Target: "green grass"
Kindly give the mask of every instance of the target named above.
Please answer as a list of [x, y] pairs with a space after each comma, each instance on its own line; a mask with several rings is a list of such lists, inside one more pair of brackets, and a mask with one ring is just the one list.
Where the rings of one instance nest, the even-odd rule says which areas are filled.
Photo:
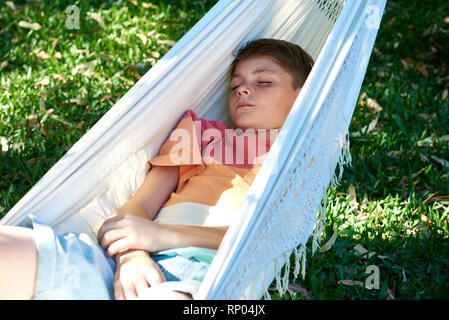
[[[0, 155], [0, 217], [4, 215], [74, 143], [82, 137], [120, 97], [124, 95], [151, 66], [172, 47], [175, 42], [195, 24], [216, 1], [169, 1], [157, 1], [134, 4], [124, 0], [112, 1], [15, 1], [16, 12], [1, 1], [0, 6], [0, 134], [8, 151]], [[80, 20], [79, 29], [67, 29], [66, 22], [68, 15], [65, 11], [69, 5], [77, 5], [80, 9]], [[19, 21], [39, 23], [42, 28], [36, 31], [19, 27]], [[91, 17], [87, 12], [94, 12], [101, 16], [100, 23]], [[43, 51], [48, 55], [49, 59], [40, 60], [37, 53]]]
[[[336, 230], [337, 240], [328, 251], [313, 254], [307, 251], [307, 271], [305, 279], [290, 279], [307, 292], [307, 298], [294, 286], [282, 297], [272, 291], [272, 299], [449, 299], [449, 164], [449, 101], [447, 91], [449, 87], [449, 21], [449, 6], [446, 1], [402, 1], [389, 1], [350, 127], [352, 167], [346, 167], [340, 187], [328, 191], [327, 217], [323, 245]], [[4, 152], [0, 153], [0, 217], [7, 213], [12, 207], [101, 116], [188, 30], [216, 2], [211, 0], [181, 1], [62, 1], [15, 1], [16, 12], [1, 1], [0, 6], [0, 135]], [[80, 6], [80, 29], [69, 30], [65, 27], [67, 16], [65, 10], [69, 4]], [[379, 268], [380, 288], [371, 290], [365, 289], [366, 268], [372, 264]], [[19, 21], [36, 22], [42, 27], [36, 31], [19, 27]], [[376, 254], [369, 257], [360, 257], [354, 249], [357, 244]], [[378, 117], [377, 125], [367, 133], [362, 129]], [[339, 280], [353, 280], [355, 285], [340, 284]], [[99, 13], [100, 18], [87, 12]]]

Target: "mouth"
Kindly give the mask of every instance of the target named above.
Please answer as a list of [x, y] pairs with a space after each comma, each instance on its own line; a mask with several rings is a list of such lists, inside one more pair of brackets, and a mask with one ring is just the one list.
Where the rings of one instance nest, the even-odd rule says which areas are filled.
[[237, 110], [238, 109], [248, 107], [253, 107], [254, 105], [247, 102], [241, 102], [239, 103], [238, 103], [235, 109]]

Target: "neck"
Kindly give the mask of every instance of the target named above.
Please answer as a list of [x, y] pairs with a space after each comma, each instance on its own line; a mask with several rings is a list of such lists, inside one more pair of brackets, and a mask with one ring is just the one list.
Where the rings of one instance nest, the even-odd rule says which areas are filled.
[[245, 133], [254, 133], [258, 135], [260, 137], [273, 143], [279, 133], [280, 129], [276, 128], [269, 129], [259, 128], [245, 128], [247, 129], [239, 128], [235, 128], [235, 132], [236, 131], [238, 135]]

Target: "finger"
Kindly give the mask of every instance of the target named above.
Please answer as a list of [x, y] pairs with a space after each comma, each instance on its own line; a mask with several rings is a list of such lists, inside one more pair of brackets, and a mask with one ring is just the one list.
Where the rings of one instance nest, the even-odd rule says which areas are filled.
[[159, 283], [165, 282], [166, 280], [164, 275], [157, 265], [152, 268], [146, 268], [142, 269], [142, 273], [143, 273], [150, 286], [153, 286]]
[[137, 291], [136, 293], [135, 287], [133, 283], [129, 283], [129, 284], [123, 286], [124, 296], [126, 300], [135, 300], [137, 296]]
[[97, 236], [97, 240], [100, 241], [100, 240], [106, 232], [112, 229], [116, 229], [122, 225], [120, 222], [122, 222], [124, 218], [128, 219], [128, 215], [119, 215], [105, 220], [98, 231]]
[[131, 237], [124, 235], [123, 237], [110, 243], [106, 250], [106, 254], [110, 257], [111, 257], [120, 252], [129, 250], [130, 249], [140, 249], [142, 248], [137, 248], [133, 242], [132, 243]]
[[136, 280], [136, 285], [135, 283], [136, 288], [137, 296], [140, 296], [144, 291], [150, 287], [150, 286], [146, 278], [143, 275]]
[[126, 237], [126, 232], [127, 231], [122, 228], [117, 228], [119, 229], [112, 229], [104, 233], [102, 237], [99, 242], [100, 245], [106, 250], [111, 244], [120, 239]]
[[121, 283], [117, 278], [114, 282], [114, 295], [116, 300], [124, 300], [125, 298], [123, 289]]
[[105, 233], [110, 230], [115, 228], [115, 223], [110, 221], [112, 219], [107, 219], [109, 220], [104, 221], [97, 233], [97, 241], [100, 243]]

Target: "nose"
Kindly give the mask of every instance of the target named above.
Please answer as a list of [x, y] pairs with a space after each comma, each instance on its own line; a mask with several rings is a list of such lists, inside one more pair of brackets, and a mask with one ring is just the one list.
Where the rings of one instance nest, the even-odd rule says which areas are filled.
[[242, 83], [237, 89], [237, 95], [240, 96], [245, 95], [249, 95], [250, 93], [249, 87], [248, 87], [246, 83]]

